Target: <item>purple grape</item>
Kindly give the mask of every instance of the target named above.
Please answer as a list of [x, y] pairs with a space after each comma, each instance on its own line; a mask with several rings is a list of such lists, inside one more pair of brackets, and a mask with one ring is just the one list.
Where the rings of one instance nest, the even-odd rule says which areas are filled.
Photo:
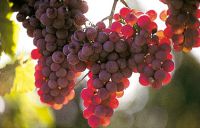
[[142, 46], [147, 43], [146, 42], [146, 41], [144, 37], [140, 36], [136, 36], [134, 43], [138, 46]]
[[52, 60], [56, 63], [62, 63], [63, 62], [65, 58], [64, 54], [60, 51], [55, 51], [57, 52], [54, 52], [52, 56]]
[[55, 71], [59, 70], [61, 66], [59, 65], [61, 64], [53, 63], [52, 63], [50, 67], [51, 69], [51, 71]]
[[80, 26], [84, 24], [86, 21], [86, 17], [81, 13], [77, 13], [75, 16], [74, 22], [78, 25]]
[[93, 80], [93, 84], [94, 88], [99, 89], [103, 87], [103, 84], [101, 80], [97, 78]]
[[55, 34], [56, 33], [56, 29], [54, 27], [50, 26], [46, 26], [46, 30], [45, 28], [46, 32], [47, 32], [51, 34]]
[[159, 70], [155, 72], [154, 77], [156, 80], [160, 80], [160, 81], [164, 80], [166, 76], [166, 72], [163, 70]]
[[78, 41], [82, 41], [85, 40], [86, 36], [84, 32], [81, 30], [77, 30], [74, 34], [74, 38]]
[[63, 53], [67, 56], [70, 52], [68, 48], [70, 46], [66, 45], [63, 47]]
[[113, 61], [117, 60], [119, 57], [117, 53], [116, 52], [112, 52], [112, 53], [108, 55], [108, 60]]
[[115, 93], [117, 90], [117, 84], [113, 82], [108, 82], [106, 85], [106, 89], [111, 93]]
[[37, 30], [34, 30], [33, 34], [34, 38], [38, 39], [42, 38], [42, 31], [39, 29], [35, 29]]
[[51, 72], [49, 76], [49, 80], [57, 80], [57, 76], [56, 76], [55, 72]]
[[121, 71], [122, 74], [124, 78], [130, 78], [132, 75], [132, 70], [130, 68], [126, 67], [127, 68], [123, 68]]
[[102, 44], [103, 43], [108, 40], [108, 35], [104, 32], [99, 32], [97, 37], [96, 40], [98, 42]]
[[46, 58], [46, 64], [47, 66], [51, 66], [52, 62], [53, 64], [52, 56], [51, 58], [50, 56]]
[[127, 50], [127, 47], [126, 42], [125, 42], [121, 40], [120, 40], [116, 42], [115, 45], [115, 51], [119, 53], [123, 52]]
[[77, 55], [72, 53], [71, 53], [67, 55], [67, 59], [68, 61], [71, 65], [75, 65], [79, 63], [80, 60], [79, 59]]
[[164, 51], [158, 51], [158, 53], [157, 51], [155, 55], [156, 59], [158, 59], [162, 61], [166, 60], [167, 58], [167, 53]]
[[94, 64], [93, 66], [92, 64], [91, 70], [92, 74], [98, 74], [100, 72], [101, 68], [102, 67], [98, 64]]
[[88, 40], [94, 41], [96, 39], [97, 35], [97, 30], [94, 28], [90, 27], [86, 29], [86, 36]]
[[151, 67], [147, 66], [145, 66], [144, 69], [144, 74], [149, 77], [152, 77], [154, 75], [154, 71]]
[[45, 40], [43, 39], [39, 39], [38, 38], [37, 43], [36, 45], [38, 49], [42, 51], [45, 50]]
[[56, 37], [59, 39], [67, 39], [68, 35], [68, 33], [67, 29], [60, 29], [56, 31]]
[[59, 29], [63, 28], [65, 24], [65, 20], [63, 19], [55, 19], [53, 23], [53, 27], [57, 29]]
[[90, 56], [88, 61], [93, 62], [94, 62], [98, 61], [100, 57], [99, 54], [94, 54]]
[[118, 64], [120, 69], [123, 69], [127, 67], [127, 63], [126, 59], [122, 58], [120, 58], [117, 60], [117, 64]]
[[57, 83], [59, 87], [64, 88], [68, 86], [69, 82], [66, 78], [58, 78]]
[[46, 42], [54, 42], [52, 43], [56, 42], [56, 36], [52, 34], [46, 34], [45, 39]]
[[64, 68], [60, 68], [57, 72], [56, 70], [56, 76], [59, 77], [65, 77], [67, 73], [67, 72]]
[[109, 93], [106, 88], [100, 88], [98, 92], [97, 93], [98, 96], [103, 100], [107, 99], [109, 97]]
[[48, 18], [53, 19], [57, 17], [57, 9], [55, 8], [47, 8], [46, 13]]
[[114, 73], [113, 73], [111, 77], [111, 79], [112, 81], [117, 83], [121, 82], [121, 81], [123, 77], [122, 73], [118, 72]]
[[111, 42], [118, 42], [120, 39], [119, 34], [116, 32], [112, 32], [111, 34], [110, 32], [109, 39]]
[[60, 92], [58, 89], [54, 89], [50, 91], [50, 95], [54, 97], [58, 96]]
[[105, 70], [101, 70], [99, 74], [99, 78], [102, 82], [106, 82], [110, 80], [111, 76], [112, 75]]
[[105, 112], [105, 106], [101, 105], [97, 105], [96, 109], [95, 107], [95, 112], [94, 112], [96, 116], [100, 117], [104, 117], [106, 115]]
[[[49, 19], [47, 15], [45, 14], [47, 13], [45, 13], [41, 15], [40, 20], [40, 21], [43, 25], [48, 26], [52, 25], [53, 21], [52, 19]], [[54, 20], [54, 22], [55, 22], [55, 21]]]
[[118, 71], [119, 70], [119, 66], [118, 66], [117, 62], [113, 61], [108, 61], [106, 64], [106, 70], [110, 73], [114, 73]]
[[94, 53], [94, 50], [92, 46], [88, 44], [85, 44], [82, 48], [82, 52], [83, 56], [89, 57], [90, 56]]
[[48, 82], [48, 86], [50, 89], [54, 89], [58, 87], [56, 86], [58, 86], [56, 81], [54, 80], [49, 80]]
[[161, 61], [156, 59], [157, 60], [153, 60], [152, 63], [152, 68], [155, 70], [157, 70], [161, 68]]
[[50, 52], [52, 52], [56, 50], [57, 48], [57, 47], [56, 43], [52, 42], [47, 42], [46, 45], [46, 49]]
[[43, 67], [42, 72], [42, 73], [45, 77], [49, 77], [49, 76], [51, 72], [49, 68], [50, 67]]
[[112, 52], [114, 49], [114, 43], [110, 41], [106, 41], [103, 45], [103, 49], [107, 52]]
[[135, 54], [134, 57], [136, 63], [139, 64], [144, 63], [144, 54]]
[[80, 49], [80, 43], [75, 41], [76, 42], [71, 42], [68, 46], [68, 50], [72, 53], [77, 53]]

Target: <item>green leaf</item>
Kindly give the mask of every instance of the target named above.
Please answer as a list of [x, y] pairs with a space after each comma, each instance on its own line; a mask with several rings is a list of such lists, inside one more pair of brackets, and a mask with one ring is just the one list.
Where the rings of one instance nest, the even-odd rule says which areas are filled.
[[3, 96], [8, 93], [9, 93], [11, 88], [12, 88], [15, 76], [15, 68], [16, 68], [18, 64], [16, 63], [12, 64], [10, 64], [5, 67], [2, 69], [0, 69], [0, 95], [4, 95]]
[[15, 53], [16, 49], [16, 44], [18, 40], [18, 32], [19, 28], [14, 22], [9, 20], [9, 19], [11, 15], [11, 13], [8, 1], [6, 0], [0, 0], [0, 55], [2, 52], [3, 51], [7, 54], [13, 57]]
[[5, 19], [1, 17], [0, 18], [0, 38], [1, 46], [0, 51], [4, 51], [5, 53], [9, 55], [14, 56], [16, 48], [16, 45], [18, 38], [17, 34], [19, 29], [18, 30], [18, 26], [13, 22], [7, 19]]
[[0, 14], [2, 17], [6, 17], [10, 11], [10, 9], [9, 5], [8, 0], [0, 0]]
[[30, 60], [29, 60], [23, 64], [20, 65], [16, 67], [15, 72], [15, 77], [12, 89], [11, 88], [11, 93], [25, 93], [33, 90], [34, 88], [34, 65], [32, 61]]

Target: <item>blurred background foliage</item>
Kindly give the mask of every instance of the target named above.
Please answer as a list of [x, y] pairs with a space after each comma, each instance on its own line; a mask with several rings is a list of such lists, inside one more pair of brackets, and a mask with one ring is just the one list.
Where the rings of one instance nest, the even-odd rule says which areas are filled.
[[[6, 0], [0, 0], [0, 53], [9, 56], [9, 61], [4, 61], [1, 55], [0, 60], [0, 128], [89, 128], [86, 121], [82, 116], [82, 112], [83, 108], [81, 104], [82, 102], [79, 95], [82, 88], [86, 85], [86, 81], [83, 81], [81, 86], [76, 90], [77, 97], [62, 109], [58, 111], [56, 111], [41, 103], [34, 87], [34, 62], [22, 53], [16, 53], [16, 47], [17, 49], [19, 27], [14, 22], [10, 20], [12, 14], [10, 10], [11, 4]], [[200, 72], [200, 65], [192, 55], [180, 54], [175, 54], [176, 69], [173, 76], [172, 82], [168, 85], [159, 90], [155, 90], [150, 88], [140, 88], [143, 90], [147, 90], [148, 93], [144, 94], [141, 90], [141, 94], [135, 96], [135, 100], [128, 104], [120, 104], [120, 106], [125, 106], [125, 108], [122, 107], [116, 110], [109, 128], [199, 128], [200, 124]], [[129, 1], [133, 7], [139, 8], [137, 3], [135, 4]], [[136, 85], [129, 85], [132, 86], [141, 86], [135, 81]], [[131, 99], [133, 97], [127, 97]]]

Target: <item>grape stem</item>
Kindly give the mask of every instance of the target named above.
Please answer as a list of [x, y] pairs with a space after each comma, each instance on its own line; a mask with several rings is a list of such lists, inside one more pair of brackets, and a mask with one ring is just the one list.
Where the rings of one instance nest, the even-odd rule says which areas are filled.
[[113, 4], [109, 18], [109, 26], [111, 26], [113, 17], [117, 4], [118, 0], [114, 0]]
[[121, 3], [125, 5], [124, 6], [128, 7], [129, 9], [129, 7], [125, 0], [120, 0]]
[[82, 77], [75, 85], [75, 89], [77, 89], [82, 81], [85, 79], [90, 72], [90, 71]]
[[104, 18], [100, 21], [102, 22], [106, 20], [111, 18], [111, 16], [108, 16]]
[[[119, 0], [114, 0], [113, 4], [110, 15], [101, 20], [102, 22], [108, 19], [109, 21], [109, 26], [111, 26], [113, 17], [117, 4], [117, 3]], [[120, 2], [125, 5], [125, 6], [129, 8], [128, 4], [124, 1], [126, 0], [120, 0]]]

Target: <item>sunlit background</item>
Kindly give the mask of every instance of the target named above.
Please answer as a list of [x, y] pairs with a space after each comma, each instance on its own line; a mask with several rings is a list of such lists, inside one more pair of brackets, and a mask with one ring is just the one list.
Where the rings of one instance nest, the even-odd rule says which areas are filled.
[[[199, 66], [200, 58], [200, 49], [196, 48], [190, 53], [192, 55], [176, 54], [174, 59], [176, 64], [176, 70], [173, 74], [173, 79], [170, 85], [167, 86], [160, 90], [155, 90], [139, 85], [138, 80], [138, 74], [134, 74], [130, 79], [130, 87], [125, 91], [125, 95], [120, 99], [120, 105], [113, 116], [111, 124], [108, 128], [200, 128], [200, 122], [200, 84], [199, 80], [200, 76], [200, 64]], [[80, 98], [79, 93], [86, 84], [84, 80], [76, 91], [77, 93], [77, 98], [62, 109], [63, 110], [56, 111], [41, 103], [37, 95], [35, 90], [29, 93], [6, 95], [4, 98], [0, 96], [0, 128], [77, 128], [89, 128], [86, 121], [82, 117], [81, 111], [83, 110], [82, 102]], [[89, 11], [86, 15], [91, 22], [95, 23], [101, 20], [110, 14], [111, 8], [114, 0], [87, 0], [89, 7]], [[150, 9], [154, 9], [159, 13], [167, 7], [158, 1], [160, 0], [127, 0], [127, 2], [131, 8], [135, 8], [142, 11], [146, 11]], [[34, 48], [31, 38], [28, 37], [24, 28], [18, 23], [20, 27], [20, 32], [17, 55], [23, 54], [28, 58], [32, 49]], [[2, 55], [0, 63], [0, 67], [2, 67], [11, 60], [7, 55]], [[116, 13], [124, 6], [120, 2], [117, 4]], [[161, 29], [165, 27], [163, 23], [158, 18], [157, 22]], [[14, 13], [12, 20], [16, 21]]]

